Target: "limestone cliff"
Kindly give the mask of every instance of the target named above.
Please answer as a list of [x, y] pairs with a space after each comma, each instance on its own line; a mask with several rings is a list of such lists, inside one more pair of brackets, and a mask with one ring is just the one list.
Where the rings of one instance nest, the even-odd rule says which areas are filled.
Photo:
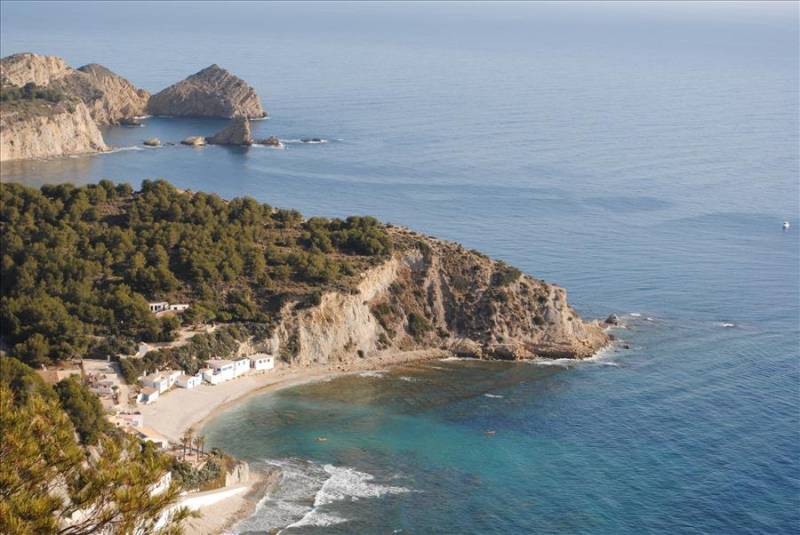
[[46, 103], [40, 102], [22, 103], [11, 108], [7, 107], [0, 108], [0, 161], [61, 156], [96, 152], [107, 150], [101, 134], [86, 105], [81, 102], [68, 101], [57, 103]]
[[234, 117], [261, 118], [267, 115], [255, 90], [243, 80], [214, 64], [151, 96], [148, 107], [149, 113], [158, 115], [232, 118]]
[[400, 250], [383, 264], [364, 273], [357, 289], [351, 293], [333, 292], [323, 294], [318, 305], [307, 308], [290, 303], [283, 307], [280, 321], [269, 339], [263, 343], [265, 349], [296, 365], [344, 364], [383, 353], [431, 348], [447, 349], [456, 353], [484, 358], [515, 359], [535, 358], [587, 358], [609, 342], [599, 322], [586, 322], [568, 305], [564, 289], [520, 273], [513, 268], [455, 244], [417, 235], [400, 229], [392, 229]]
[[122, 120], [145, 114], [149, 97], [149, 92], [137, 88], [127, 80], [117, 75], [102, 65], [94, 64], [89, 64], [74, 70], [52, 82], [51, 86], [61, 89], [66, 94], [80, 98], [87, 105], [94, 120], [100, 125], [118, 124]]
[[46, 56], [25, 52], [8, 56], [0, 59], [0, 80], [5, 85], [23, 86], [28, 83], [32, 82], [39, 86], [47, 86], [52, 80], [60, 78], [73, 70], [61, 58], [53, 56]]
[[91, 64], [75, 69], [66, 64], [63, 59], [55, 56], [45, 56], [29, 53], [20, 53], [3, 58], [0, 62], [0, 77], [4, 85], [22, 86], [31, 82], [39, 86], [60, 90], [65, 96], [79, 99], [86, 104], [94, 120], [100, 125], [116, 124], [125, 119], [144, 114], [149, 100], [149, 92], [138, 89], [129, 82], [101, 65]]

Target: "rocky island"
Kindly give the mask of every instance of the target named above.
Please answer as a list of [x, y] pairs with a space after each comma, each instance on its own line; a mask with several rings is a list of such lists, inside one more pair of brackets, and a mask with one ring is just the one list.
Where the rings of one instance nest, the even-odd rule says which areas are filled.
[[224, 118], [245, 117], [251, 119], [267, 117], [256, 91], [243, 80], [214, 64], [202, 70], [152, 96], [148, 104], [149, 114], [158, 115], [193, 117], [209, 117]]
[[20, 52], [0, 59], [0, 126], [2, 133], [0, 144], [0, 161], [55, 157], [108, 151], [99, 128], [111, 125], [140, 125], [138, 117], [149, 113], [159, 115], [234, 118], [264, 118], [266, 114], [254, 89], [241, 79], [215, 64], [152, 96], [102, 65], [90, 64], [74, 70], [62, 58]]

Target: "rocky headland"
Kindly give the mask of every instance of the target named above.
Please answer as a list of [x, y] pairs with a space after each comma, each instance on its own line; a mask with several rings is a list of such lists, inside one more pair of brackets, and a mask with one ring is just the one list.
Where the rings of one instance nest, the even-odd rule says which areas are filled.
[[600, 322], [583, 320], [567, 302], [566, 291], [558, 286], [533, 278], [502, 262], [494, 260], [476, 251], [469, 251], [458, 244], [428, 237], [393, 226], [389, 230], [397, 249], [390, 259], [364, 273], [354, 291], [322, 293], [317, 306], [299, 308], [296, 303], [287, 303], [281, 311], [281, 320], [268, 338], [261, 343], [264, 349], [282, 356], [293, 365], [347, 366], [362, 359], [386, 354], [427, 349], [441, 349], [460, 355], [487, 359], [588, 358], [610, 342]]
[[[4, 94], [0, 104], [0, 125], [2, 129], [0, 161], [42, 158], [91, 153], [108, 150], [99, 128], [110, 125], [140, 126], [141, 122], [137, 117], [150, 113], [159, 115], [236, 118], [261, 118], [267, 115], [255, 90], [244, 81], [215, 64], [152, 96], [102, 65], [90, 64], [74, 70], [62, 58], [28, 53], [19, 53], [0, 59], [0, 85]], [[247, 144], [245, 137], [230, 137], [234, 144]]]

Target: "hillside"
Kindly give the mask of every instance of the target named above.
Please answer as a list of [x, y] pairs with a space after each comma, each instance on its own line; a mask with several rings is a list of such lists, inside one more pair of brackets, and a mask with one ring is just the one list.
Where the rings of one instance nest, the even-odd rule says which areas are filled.
[[[291, 364], [334, 363], [373, 356], [383, 352], [435, 347], [486, 358], [587, 357], [608, 341], [599, 324], [583, 322], [567, 303], [565, 291], [463, 247], [383, 224], [371, 218], [353, 217], [345, 220], [305, 219], [296, 211], [275, 209], [247, 197], [225, 201], [215, 195], [179, 191], [165, 181], [145, 181], [140, 192], [106, 181], [77, 189], [71, 185], [45, 186], [40, 191], [13, 184], [0, 185], [2, 244], [2, 337], [14, 354], [33, 365], [92, 354], [132, 353], [138, 341], [171, 341], [181, 324], [219, 323], [224, 326], [211, 334], [199, 335], [184, 347], [153, 352], [135, 365], [148, 368], [175, 365], [194, 372], [208, 358], [237, 352], [241, 342], [272, 352]], [[182, 315], [157, 317], [148, 309], [148, 301], [184, 302], [191, 305]]]

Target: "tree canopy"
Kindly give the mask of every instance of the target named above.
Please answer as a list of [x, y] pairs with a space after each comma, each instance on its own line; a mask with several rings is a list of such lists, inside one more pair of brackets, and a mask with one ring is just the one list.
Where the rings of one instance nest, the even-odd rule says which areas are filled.
[[346, 287], [353, 284], [359, 271], [391, 251], [392, 245], [384, 226], [372, 217], [351, 217], [343, 220], [314, 218], [305, 221], [297, 211], [278, 210], [247, 197], [226, 201], [213, 194], [182, 192], [163, 180], [145, 180], [137, 193], [129, 185], [103, 182], [78, 188], [69, 184], [45, 186], [38, 190], [17, 184], [0, 183], [0, 251], [0, 318], [2, 339], [12, 347], [12, 353], [33, 366], [105, 350], [130, 346], [133, 341], [170, 341], [179, 323], [173, 318], [158, 318], [147, 308], [148, 301], [189, 302], [192, 306], [182, 317], [183, 322], [248, 322], [268, 325], [277, 306], [288, 298], [315, 294], [325, 287]]
[[172, 461], [150, 445], [123, 433], [99, 432], [95, 438], [96, 445], [90, 449], [82, 446], [76, 438], [76, 429], [55, 392], [38, 377], [33, 370], [11, 357], [0, 357], [0, 491], [0, 533], [9, 534], [51, 533], [62, 535], [86, 535], [99, 532], [177, 534], [188, 511], [180, 509], [168, 512], [178, 498], [180, 488], [176, 482], [159, 493], [154, 491]]

